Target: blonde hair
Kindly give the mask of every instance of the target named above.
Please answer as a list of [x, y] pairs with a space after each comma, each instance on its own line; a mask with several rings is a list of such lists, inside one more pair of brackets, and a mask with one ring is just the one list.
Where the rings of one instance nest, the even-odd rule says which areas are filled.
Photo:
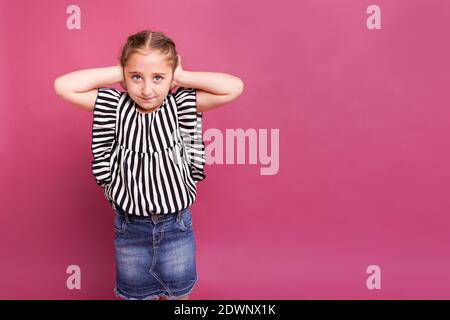
[[130, 56], [134, 53], [145, 51], [150, 51], [155, 50], [163, 54], [168, 55], [168, 61], [172, 67], [172, 72], [175, 70], [178, 64], [178, 55], [176, 49], [175, 43], [168, 37], [161, 32], [156, 32], [147, 29], [129, 36], [127, 40], [122, 49], [121, 54], [119, 58], [120, 63], [123, 69], [125, 67]]

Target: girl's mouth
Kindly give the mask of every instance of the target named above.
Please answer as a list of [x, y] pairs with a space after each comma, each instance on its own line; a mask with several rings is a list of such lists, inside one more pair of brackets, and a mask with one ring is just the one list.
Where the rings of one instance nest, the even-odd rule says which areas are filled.
[[154, 98], [155, 97], [151, 97], [149, 98], [140, 98], [145, 102], [149, 102], [153, 100]]

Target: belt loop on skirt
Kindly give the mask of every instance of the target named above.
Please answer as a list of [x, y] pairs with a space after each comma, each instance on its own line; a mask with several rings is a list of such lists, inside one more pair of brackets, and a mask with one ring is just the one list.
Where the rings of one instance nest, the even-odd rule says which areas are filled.
[[126, 223], [129, 224], [130, 222], [130, 217], [128, 213], [124, 211], [123, 213], [125, 218]]
[[176, 221], [179, 222], [181, 221], [181, 217], [183, 212], [185, 209], [183, 209], [177, 212], [177, 216]]
[[158, 221], [160, 217], [161, 219], [161, 214], [152, 213], [151, 216], [153, 222], [155, 225]]
[[125, 220], [125, 221], [128, 225], [130, 222], [130, 218], [129, 214], [120, 207], [116, 205], [115, 204], [116, 210], [117, 211], [122, 215]]

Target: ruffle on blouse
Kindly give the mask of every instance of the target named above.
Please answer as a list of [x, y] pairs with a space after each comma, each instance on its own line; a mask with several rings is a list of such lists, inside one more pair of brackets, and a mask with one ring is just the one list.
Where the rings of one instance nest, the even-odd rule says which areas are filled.
[[104, 187], [111, 182], [110, 162], [110, 158], [112, 147], [115, 141], [116, 113], [120, 98], [123, 93], [116, 89], [112, 88], [98, 88], [98, 92], [94, 107], [93, 116], [92, 139], [91, 147], [93, 155], [92, 169], [96, 182], [99, 186]]
[[187, 159], [190, 167], [194, 182], [196, 183], [205, 179], [204, 167], [205, 163], [205, 148], [202, 136], [202, 113], [197, 111], [197, 90], [190, 88], [179, 88], [174, 94], [177, 106], [178, 118], [181, 136], [183, 140], [186, 152]]

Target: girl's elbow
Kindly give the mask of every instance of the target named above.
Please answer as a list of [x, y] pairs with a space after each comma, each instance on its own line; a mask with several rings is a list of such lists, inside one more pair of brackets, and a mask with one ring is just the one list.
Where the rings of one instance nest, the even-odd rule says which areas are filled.
[[57, 78], [55, 79], [53, 84], [55, 93], [61, 96], [62, 94], [62, 89], [61, 80], [60, 82], [59, 78]]
[[230, 93], [228, 97], [228, 103], [231, 102], [235, 100], [243, 93], [244, 89], [244, 84], [242, 80], [240, 79], [237, 80], [236, 83], [233, 89]]
[[239, 77], [236, 83], [236, 87], [234, 91], [235, 93], [234, 95], [237, 97], [241, 95], [243, 93], [244, 89], [244, 83]]

